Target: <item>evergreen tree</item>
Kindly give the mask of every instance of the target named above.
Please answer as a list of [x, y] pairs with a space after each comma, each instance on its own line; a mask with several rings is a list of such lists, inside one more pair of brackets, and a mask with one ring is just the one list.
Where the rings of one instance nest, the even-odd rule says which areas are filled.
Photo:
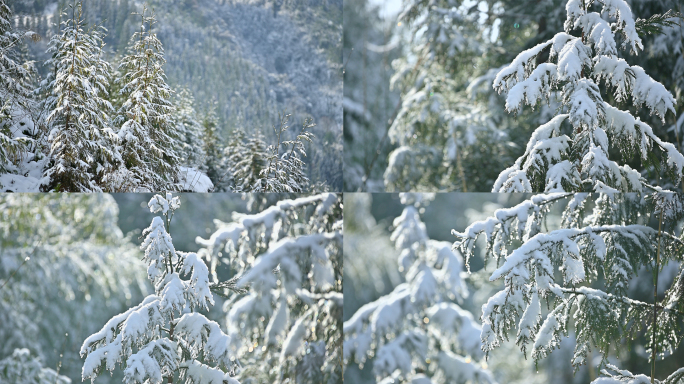
[[[218, 228], [208, 239], [197, 239], [203, 248], [197, 253], [209, 261], [212, 275], [229, 270], [231, 278], [217, 287], [225, 297], [226, 324], [236, 356], [242, 367], [237, 377], [245, 382], [266, 383], [308, 383], [337, 384], [342, 383], [342, 211], [341, 196], [329, 193], [279, 201], [252, 214], [234, 214], [231, 222], [216, 221]], [[278, 198], [278, 194], [249, 194], [256, 204]], [[238, 292], [232, 286], [245, 291]]]
[[[312, 142], [313, 134], [309, 130], [316, 125], [308, 118], [303, 124], [302, 129], [294, 140], [285, 140], [281, 141], [284, 133], [288, 130], [290, 114], [280, 116], [278, 129], [274, 126], [274, 132], [277, 137], [277, 144], [269, 146], [268, 151], [270, 153], [267, 158], [269, 164], [260, 174], [263, 178], [265, 182], [265, 192], [302, 192], [308, 189], [309, 181], [303, 171], [304, 164], [299, 156], [306, 156], [306, 152], [304, 146], [304, 141]], [[284, 148], [284, 153], [280, 153], [281, 144]]]
[[29, 350], [25, 349], [15, 349], [12, 355], [0, 361], [0, 382], [6, 383], [47, 384], [71, 384], [70, 379], [49, 368], [44, 368], [41, 363], [39, 358], [32, 356]]
[[45, 64], [54, 67], [54, 77], [47, 86], [49, 94], [45, 104], [45, 121], [49, 125], [50, 163], [44, 173], [47, 181], [43, 186], [43, 190], [68, 191], [100, 191], [105, 174], [117, 160], [118, 154], [110, 149], [115, 138], [110, 127], [107, 113], [111, 106], [105, 99], [109, 78], [109, 64], [101, 58], [102, 42], [102, 33], [97, 27], [85, 32], [85, 23], [82, 18], [82, 6], [80, 2], [70, 6], [72, 14], [62, 13], [62, 32], [51, 39], [48, 51], [52, 56]]
[[153, 191], [176, 189], [178, 166], [181, 160], [179, 151], [181, 147], [172, 116], [174, 108], [169, 99], [171, 91], [166, 82], [163, 67], [165, 62], [163, 48], [152, 28], [156, 21], [155, 17], [147, 15], [147, 7], [140, 15], [140, 28], [132, 36], [127, 54], [123, 57], [119, 68], [122, 76], [116, 80], [122, 85], [122, 95], [125, 99], [116, 119], [116, 124], [120, 127], [117, 133], [121, 141], [121, 152], [125, 167], [129, 173], [134, 189]]
[[344, 323], [344, 358], [346, 362], [354, 361], [362, 367], [368, 358], [373, 358], [373, 372], [378, 383], [408, 382], [419, 383], [446, 382], [451, 383], [495, 383], [492, 374], [478, 362], [484, 355], [480, 349], [479, 333], [481, 328], [470, 313], [456, 304], [468, 296], [468, 290], [461, 276], [463, 260], [460, 254], [451, 250], [451, 244], [429, 239], [419, 213], [435, 196], [430, 194], [400, 194], [404, 209], [401, 215], [394, 220], [394, 230], [390, 239], [394, 242], [399, 263], [399, 272], [404, 275], [405, 282], [396, 286], [391, 293], [364, 305]]
[[32, 31], [23, 32], [12, 29], [12, 14], [5, 0], [0, 0], [0, 172], [6, 172], [25, 155], [26, 147], [25, 139], [21, 131], [23, 126], [28, 122], [33, 125], [31, 114], [33, 110], [33, 101], [31, 87], [31, 83], [33, 79], [33, 66], [28, 62], [22, 62], [17, 48], [25, 36], [38, 38]]
[[265, 187], [265, 182], [262, 175], [262, 171], [267, 167], [267, 149], [263, 137], [260, 133], [256, 133], [241, 145], [235, 148], [231, 148], [232, 152], [230, 156], [230, 161], [233, 165], [232, 175], [234, 182], [234, 192], [257, 192], [264, 191]]
[[220, 182], [222, 175], [221, 158], [220, 149], [222, 145], [217, 129], [219, 128], [219, 121], [216, 112], [216, 107], [212, 104], [206, 112], [202, 119], [203, 144], [204, 144], [203, 150], [206, 155], [201, 170], [205, 172], [215, 185]]
[[[543, 9], [548, 1], [525, 2], [513, 1], [436, 1], [415, 0], [404, 2], [398, 20], [407, 37], [405, 54], [393, 63], [395, 71], [390, 84], [402, 90], [401, 102], [387, 134], [392, 143], [398, 146], [389, 155], [384, 176], [385, 188], [390, 191], [434, 190], [481, 191], [490, 190], [498, 172], [515, 158], [524, 142], [520, 138], [528, 129], [526, 124], [513, 124], [499, 103], [498, 98], [487, 85], [491, 83], [496, 71], [491, 69], [500, 66], [508, 51], [520, 47], [533, 38], [534, 34], [524, 35], [510, 32], [502, 22], [508, 12], [515, 12], [518, 18], [527, 18], [527, 5]], [[538, 116], [525, 115], [533, 122]]]
[[183, 143], [182, 154], [182, 163], [190, 166], [194, 166], [200, 168], [204, 162], [206, 157], [205, 148], [206, 145], [203, 138], [203, 128], [198, 119], [195, 109], [195, 100], [188, 88], [184, 88], [176, 93], [176, 129]]
[[[621, 110], [604, 101], [599, 85], [602, 80], [614, 92], [613, 97], [617, 103], [631, 103], [638, 108], [644, 105], [664, 123], [667, 111], [674, 111], [675, 99], [663, 85], [654, 80], [640, 66], [630, 66], [619, 54], [616, 33], [621, 35], [623, 48], [634, 54], [644, 49], [639, 32], [673, 23], [671, 13], [646, 20], [635, 20], [628, 4], [623, 0], [600, 0], [596, 1], [568, 0], [566, 8], [565, 32], [559, 32], [552, 38], [520, 53], [509, 65], [500, 70], [493, 82], [493, 86], [499, 93], [506, 92], [506, 111], [520, 112], [524, 104], [534, 106], [560, 95], [560, 113], [534, 131], [522, 156], [511, 166], [500, 174], [493, 187], [494, 192], [565, 191], [641, 191], [648, 183], [639, 171], [625, 163], [634, 157], [641, 160], [647, 170], [666, 170], [671, 182], [675, 185], [679, 183], [684, 165], [684, 158], [675, 147], [656, 136], [650, 126], [627, 111]], [[623, 165], [610, 158], [613, 152], [621, 154]], [[582, 32], [580, 37], [571, 36], [572, 31]], [[615, 22], [606, 21], [603, 16], [614, 17]], [[599, 12], [592, 11], [595, 3]], [[543, 59], [548, 51], [548, 60]]]
[[235, 189], [235, 182], [233, 173], [235, 169], [235, 161], [239, 161], [238, 156], [234, 156], [242, 148], [245, 137], [245, 134], [243, 130], [239, 128], [235, 128], [231, 133], [228, 139], [227, 145], [222, 149], [221, 156], [219, 163], [219, 168], [221, 172], [218, 179], [215, 184], [215, 191], [222, 192], [231, 191]]
[[[161, 383], [164, 378], [171, 384], [176, 377], [181, 382], [197, 384], [212, 384], [219, 383], [238, 384], [231, 373], [235, 364], [230, 352], [231, 337], [223, 333], [217, 323], [208, 319], [198, 311], [214, 304], [208, 268], [197, 254], [176, 251], [172, 243], [172, 239], [167, 231], [174, 213], [180, 206], [180, 199], [167, 193], [165, 198], [156, 194], [148, 203], [151, 213], [162, 212], [163, 219], [157, 215], [143, 232], [144, 239], [141, 248], [145, 253], [144, 259], [148, 265], [148, 276], [155, 288], [155, 293], [146, 297], [140, 304], [109, 320], [102, 329], [85, 340], [80, 352], [86, 359], [83, 366], [82, 377], [94, 379], [104, 369], [113, 371], [118, 363], [122, 366], [126, 383]], [[215, 362], [217, 367], [206, 366], [201, 360]], [[181, 275], [190, 275], [187, 280], [181, 279]]]
[[[635, 375], [606, 364], [611, 350], [620, 358], [621, 349], [614, 345], [624, 339], [631, 341], [645, 333], [651, 364], [651, 383], [677, 383], [682, 378], [682, 368], [664, 380], [656, 380], [656, 360], [672, 353], [681, 341], [684, 316], [682, 253], [681, 224], [684, 212], [681, 196], [668, 192], [657, 192], [649, 195], [633, 194], [604, 194], [596, 195], [559, 193], [535, 196], [511, 208], [497, 210], [491, 218], [473, 223], [463, 232], [451, 232], [458, 238], [453, 246], [465, 255], [467, 265], [474, 254], [476, 239], [481, 236], [486, 240], [485, 257], [497, 266], [488, 280], [503, 280], [504, 288], [490, 297], [482, 309], [482, 349], [487, 354], [509, 339], [509, 334], [514, 329], [516, 343], [537, 362], [559, 346], [562, 337], [572, 335], [577, 342], [570, 362], [575, 369], [587, 362], [593, 348], [603, 356], [600, 365], [618, 372], [602, 371], [607, 376], [594, 380], [596, 384], [649, 382], [645, 375]], [[653, 292], [651, 299], [641, 300], [628, 296], [628, 287], [638, 274], [651, 269]], [[672, 284], [659, 294], [658, 272], [671, 261], [679, 267]], [[547, 220], [550, 212], [562, 210], [562, 221], [553, 225]]]

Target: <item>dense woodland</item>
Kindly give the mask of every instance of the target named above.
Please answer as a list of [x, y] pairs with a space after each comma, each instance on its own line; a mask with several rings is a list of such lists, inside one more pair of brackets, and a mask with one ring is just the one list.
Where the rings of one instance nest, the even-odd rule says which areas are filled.
[[[322, 2], [248, 3], [155, 1], [137, 5], [126, 0], [81, 2], [2, 2], [2, 58], [3, 62], [1, 180], [3, 191], [146, 191], [169, 190], [206, 191], [279, 191], [340, 190], [342, 181], [341, 104], [341, 59], [339, 52], [341, 29], [341, 4]], [[310, 5], [314, 12], [303, 12]]]

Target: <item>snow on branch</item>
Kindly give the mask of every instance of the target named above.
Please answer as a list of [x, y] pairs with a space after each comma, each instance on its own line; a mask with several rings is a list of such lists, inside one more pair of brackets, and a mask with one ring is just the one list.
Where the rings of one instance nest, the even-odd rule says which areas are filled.
[[[214, 302], [210, 288], [208, 268], [195, 253], [176, 252], [172, 242], [172, 238], [166, 230], [174, 211], [180, 207], [180, 199], [167, 194], [166, 199], [156, 194], [148, 204], [152, 212], [162, 212], [165, 218], [155, 217], [150, 226], [142, 232], [146, 236], [141, 245], [145, 252], [145, 260], [149, 264], [148, 275], [155, 287], [155, 294], [147, 296], [141, 304], [109, 320], [102, 329], [85, 340], [79, 353], [86, 358], [83, 366], [82, 377], [94, 380], [103, 369], [113, 371], [117, 363], [123, 366], [126, 383], [147, 383], [160, 384], [168, 377], [169, 383], [182, 366], [186, 374], [186, 383], [201, 384], [213, 383], [214, 376], [205, 376], [202, 365], [198, 360], [201, 350], [203, 357], [226, 367], [232, 366], [234, 357], [230, 350], [230, 338], [221, 331], [217, 323], [194, 311], [198, 307], [208, 309]], [[181, 279], [182, 274], [190, 275], [189, 280]], [[179, 314], [184, 314], [179, 319], [173, 320]], [[238, 382], [230, 378], [231, 383]]]
[[[681, 338], [675, 335], [684, 314], [677, 298], [682, 295], [679, 285], [684, 275], [680, 273], [661, 303], [652, 304], [627, 297], [627, 289], [639, 270], [652, 267], [656, 252], [662, 264], [672, 260], [682, 261], [681, 242], [670, 232], [657, 230], [641, 223], [650, 221], [644, 215], [668, 211], [668, 215], [682, 207], [670, 193], [651, 195], [606, 193], [594, 198], [587, 194], [560, 194], [538, 195], [513, 207], [496, 210], [493, 217], [472, 224], [462, 232], [451, 231], [457, 239], [453, 247], [464, 253], [468, 260], [474, 253], [475, 242], [480, 235], [486, 240], [485, 258], [494, 256], [497, 268], [491, 273], [490, 281], [503, 279], [504, 288], [489, 298], [482, 308], [482, 324], [481, 339], [486, 355], [508, 338], [509, 332], [515, 329], [516, 342], [525, 354], [530, 344], [532, 358], [536, 361], [545, 357], [560, 345], [561, 336], [569, 334], [570, 322], [574, 323], [576, 343], [572, 364], [576, 367], [585, 363], [592, 348], [597, 348], [605, 359], [614, 340], [625, 334], [633, 339], [645, 325], [653, 321], [650, 317], [654, 310], [660, 310], [655, 334], [661, 348], [672, 352]], [[559, 228], [546, 229], [542, 225], [556, 206], [564, 207]], [[669, 246], [656, 248], [660, 237], [667, 238]], [[544, 315], [540, 304], [545, 297], [550, 311]], [[597, 281], [602, 282], [599, 287], [592, 286]]]
[[[337, 377], [339, 366], [337, 360], [341, 359], [341, 318], [342, 298], [341, 291], [342, 209], [340, 196], [326, 193], [301, 198], [282, 200], [254, 214], [232, 214], [233, 221], [228, 223], [217, 222], [218, 229], [207, 239], [197, 238], [197, 242], [204, 247], [197, 254], [210, 260], [212, 276], [219, 263], [228, 265], [232, 269], [234, 286], [225, 296], [226, 325], [230, 339], [229, 347], [243, 365], [262, 366], [264, 361], [269, 361], [268, 368], [258, 370], [259, 381], [269, 380], [279, 382], [297, 377], [297, 381], [316, 382], [323, 377]], [[302, 366], [310, 367], [301, 374]], [[231, 257], [222, 256], [222, 252], [228, 253]], [[249, 373], [238, 371], [238, 376]], [[256, 373], [249, 371], [250, 378]], [[211, 289], [222, 289], [218, 286]]]
[[[634, 54], [643, 48], [630, 7], [624, 0], [598, 0], [594, 1], [570, 0], [566, 5], [565, 31], [557, 33], [553, 38], [520, 53], [510, 64], [499, 71], [493, 83], [493, 88], [499, 93], [507, 92], [505, 108], [509, 112], [520, 112], [524, 104], [535, 106], [560, 96], [559, 114], [534, 132], [523, 155], [511, 166], [500, 173], [493, 187], [493, 192], [572, 191], [590, 190], [601, 193], [638, 192], [649, 185], [639, 171], [609, 158], [609, 153], [617, 149], [625, 162], [638, 149], [645, 167], [660, 170], [659, 164], [654, 163], [653, 143], [657, 144], [664, 168], [675, 185], [680, 183], [684, 158], [674, 146], [656, 137], [648, 126], [626, 112], [620, 111], [603, 101], [598, 83], [603, 79], [616, 90], [615, 101], [623, 102], [630, 98], [636, 109], [644, 105], [664, 123], [668, 111], [675, 113], [675, 99], [665, 86], [654, 80], [640, 66], [630, 66], [623, 58], [619, 58], [614, 33], [622, 32], [624, 46], [629, 46]], [[565, 120], [569, 121], [573, 128], [570, 134], [560, 134], [560, 124]], [[545, 49], [549, 49], [549, 62], [539, 64], [537, 58]], [[600, 13], [587, 11], [593, 2], [603, 7]], [[574, 37], [568, 34], [575, 28], [582, 30], [582, 37]], [[607, 15], [617, 20], [611, 23], [603, 18]]]
[[[434, 195], [400, 194], [400, 198], [405, 207], [401, 215], [394, 220], [394, 230], [390, 236], [397, 250], [400, 272], [404, 272], [405, 282], [396, 286], [392, 292], [360, 307], [344, 324], [343, 330], [345, 337], [343, 348], [345, 362], [352, 361], [362, 366], [369, 358], [373, 359], [373, 371], [378, 382], [399, 378], [430, 382], [427, 378], [417, 374], [416, 369], [423, 366], [426, 361], [436, 361], [441, 372], [452, 380], [474, 380], [487, 383], [494, 381], [491, 375], [470, 358], [461, 358], [458, 354], [468, 355], [480, 360], [482, 356], [479, 337], [480, 327], [471, 314], [454, 302], [467, 297], [468, 293], [462, 274], [463, 261], [459, 253], [451, 249], [449, 243], [429, 239], [418, 209], [428, 204]], [[460, 365], [460, 369], [453, 369]]]

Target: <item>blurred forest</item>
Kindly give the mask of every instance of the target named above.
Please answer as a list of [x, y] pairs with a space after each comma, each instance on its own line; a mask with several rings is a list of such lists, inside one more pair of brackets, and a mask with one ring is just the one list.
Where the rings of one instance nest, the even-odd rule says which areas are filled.
[[[163, 67], [169, 86], [181, 100], [179, 108], [186, 126], [201, 125], [199, 134], [206, 143], [183, 165], [198, 168], [210, 178], [216, 191], [230, 190], [233, 176], [224, 174], [237, 159], [230, 156], [242, 151], [240, 157], [251, 156], [259, 162], [254, 174], [266, 167], [266, 146], [272, 144], [278, 148], [285, 140], [294, 140], [303, 124], [310, 118], [313, 122], [313, 142], [305, 144], [303, 172], [311, 184], [304, 189], [342, 190], [342, 64], [341, 47], [342, 25], [342, 0], [320, 0], [229, 1], [223, 0], [153, 0], [146, 3], [126, 0], [94, 0], [83, 2], [82, 17], [88, 30], [96, 26], [105, 27], [103, 58], [111, 63], [114, 73], [130, 42], [131, 36], [140, 30], [140, 17], [134, 14], [142, 11], [143, 4], [156, 15], [157, 22], [153, 29], [163, 46], [166, 63]], [[39, 79], [46, 78], [53, 67], [44, 63], [51, 56], [46, 51], [51, 38], [60, 33], [61, 12], [74, 2], [66, 0], [18, 0], [8, 2], [12, 15], [12, 27], [22, 31], [34, 31], [33, 42], [25, 42], [19, 47], [21, 59], [33, 61]], [[288, 131], [280, 138], [277, 132], [281, 115], [291, 114]], [[239, 141], [244, 141], [245, 150], [234, 148]], [[186, 140], [193, 145], [192, 131]], [[20, 167], [15, 171], [25, 173], [27, 169]], [[12, 132], [19, 138], [23, 134]]]
[[[427, 2], [418, 0], [402, 1], [375, 1], [353, 0], [345, 1], [344, 56], [346, 63], [344, 92], [345, 191], [437, 191], [490, 192], [499, 174], [514, 163], [525, 151], [533, 131], [547, 122], [565, 106], [557, 90], [550, 92], [550, 101], [537, 102], [513, 112], [505, 110], [507, 92], [497, 93], [492, 86], [496, 74], [522, 52], [548, 40], [565, 28], [567, 0], [502, 1], [476, 0]], [[680, 17], [674, 17], [671, 24], [656, 30], [639, 29], [639, 33], [644, 49], [637, 54], [622, 46], [616, 54], [632, 65], [638, 65], [676, 98], [676, 106], [662, 120], [648, 109], [622, 99], [615, 105], [650, 125], [657, 137], [681, 149], [684, 105], [684, 25]], [[684, 9], [681, 0], [627, 0], [635, 21], [640, 24], [656, 15], [681, 13]], [[659, 165], [627, 155], [622, 160], [652, 183], [662, 183]], [[600, 83], [601, 98], [612, 103], [619, 98], [608, 84]], [[577, 37], [582, 33], [578, 25], [566, 24], [565, 31]], [[544, 50], [531, 64], [545, 63], [549, 58], [549, 50]], [[589, 11], [600, 11], [602, 2], [595, 0]], [[611, 160], [620, 157], [617, 148], [610, 151]], [[618, 45], [626, 40], [616, 33]], [[611, 23], [614, 17], [606, 14], [602, 16]], [[386, 12], [388, 8], [400, 8], [398, 12]]]

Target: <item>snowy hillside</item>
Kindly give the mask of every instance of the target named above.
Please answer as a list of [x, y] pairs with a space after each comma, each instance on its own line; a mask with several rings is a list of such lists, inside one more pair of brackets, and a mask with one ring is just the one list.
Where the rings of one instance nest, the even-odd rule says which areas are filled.
[[[243, 142], [259, 132], [265, 145], [284, 146], [283, 141], [293, 140], [306, 120], [311, 119], [315, 125], [311, 130], [313, 142], [305, 144], [304, 171], [313, 189], [342, 190], [342, 75], [341, 62], [342, 2], [230, 2], [214, 0], [181, 1], [153, 0], [146, 2], [122, 0], [83, 1], [81, 13], [84, 30], [89, 32], [97, 25], [104, 27], [102, 56], [111, 66], [112, 81], [116, 80], [121, 69], [119, 65], [131, 46], [131, 36], [141, 30], [139, 13], [145, 5], [153, 12], [156, 22], [147, 33], [155, 34], [163, 46], [163, 69], [172, 92], [171, 96], [191, 101], [186, 103], [195, 111], [188, 114], [205, 127], [214, 123], [216, 137], [207, 139], [217, 148], [205, 148], [193, 161], [182, 164], [201, 169], [211, 180], [215, 191], [230, 190], [230, 155], [238, 150], [225, 148], [235, 144], [234, 135], [244, 133]], [[30, 30], [34, 32], [26, 42], [10, 49], [20, 53], [21, 59], [34, 61], [36, 73], [32, 78], [33, 88], [55, 70], [49, 61], [48, 44], [52, 38], [62, 33], [64, 18], [72, 18], [67, 1], [20, 1], [9, 2], [10, 32]], [[273, 128], [285, 113], [292, 115], [289, 129], [280, 142]], [[116, 111], [124, 100], [118, 96], [120, 84], [111, 84], [109, 100]], [[33, 179], [14, 181], [36, 186], [47, 183], [40, 179], [40, 172]], [[14, 169], [11, 174], [25, 174], [30, 170]], [[196, 162], [206, 159], [206, 169]], [[199, 139], [204, 139], [210, 134], [202, 132]], [[21, 163], [16, 168], [26, 168]]]

